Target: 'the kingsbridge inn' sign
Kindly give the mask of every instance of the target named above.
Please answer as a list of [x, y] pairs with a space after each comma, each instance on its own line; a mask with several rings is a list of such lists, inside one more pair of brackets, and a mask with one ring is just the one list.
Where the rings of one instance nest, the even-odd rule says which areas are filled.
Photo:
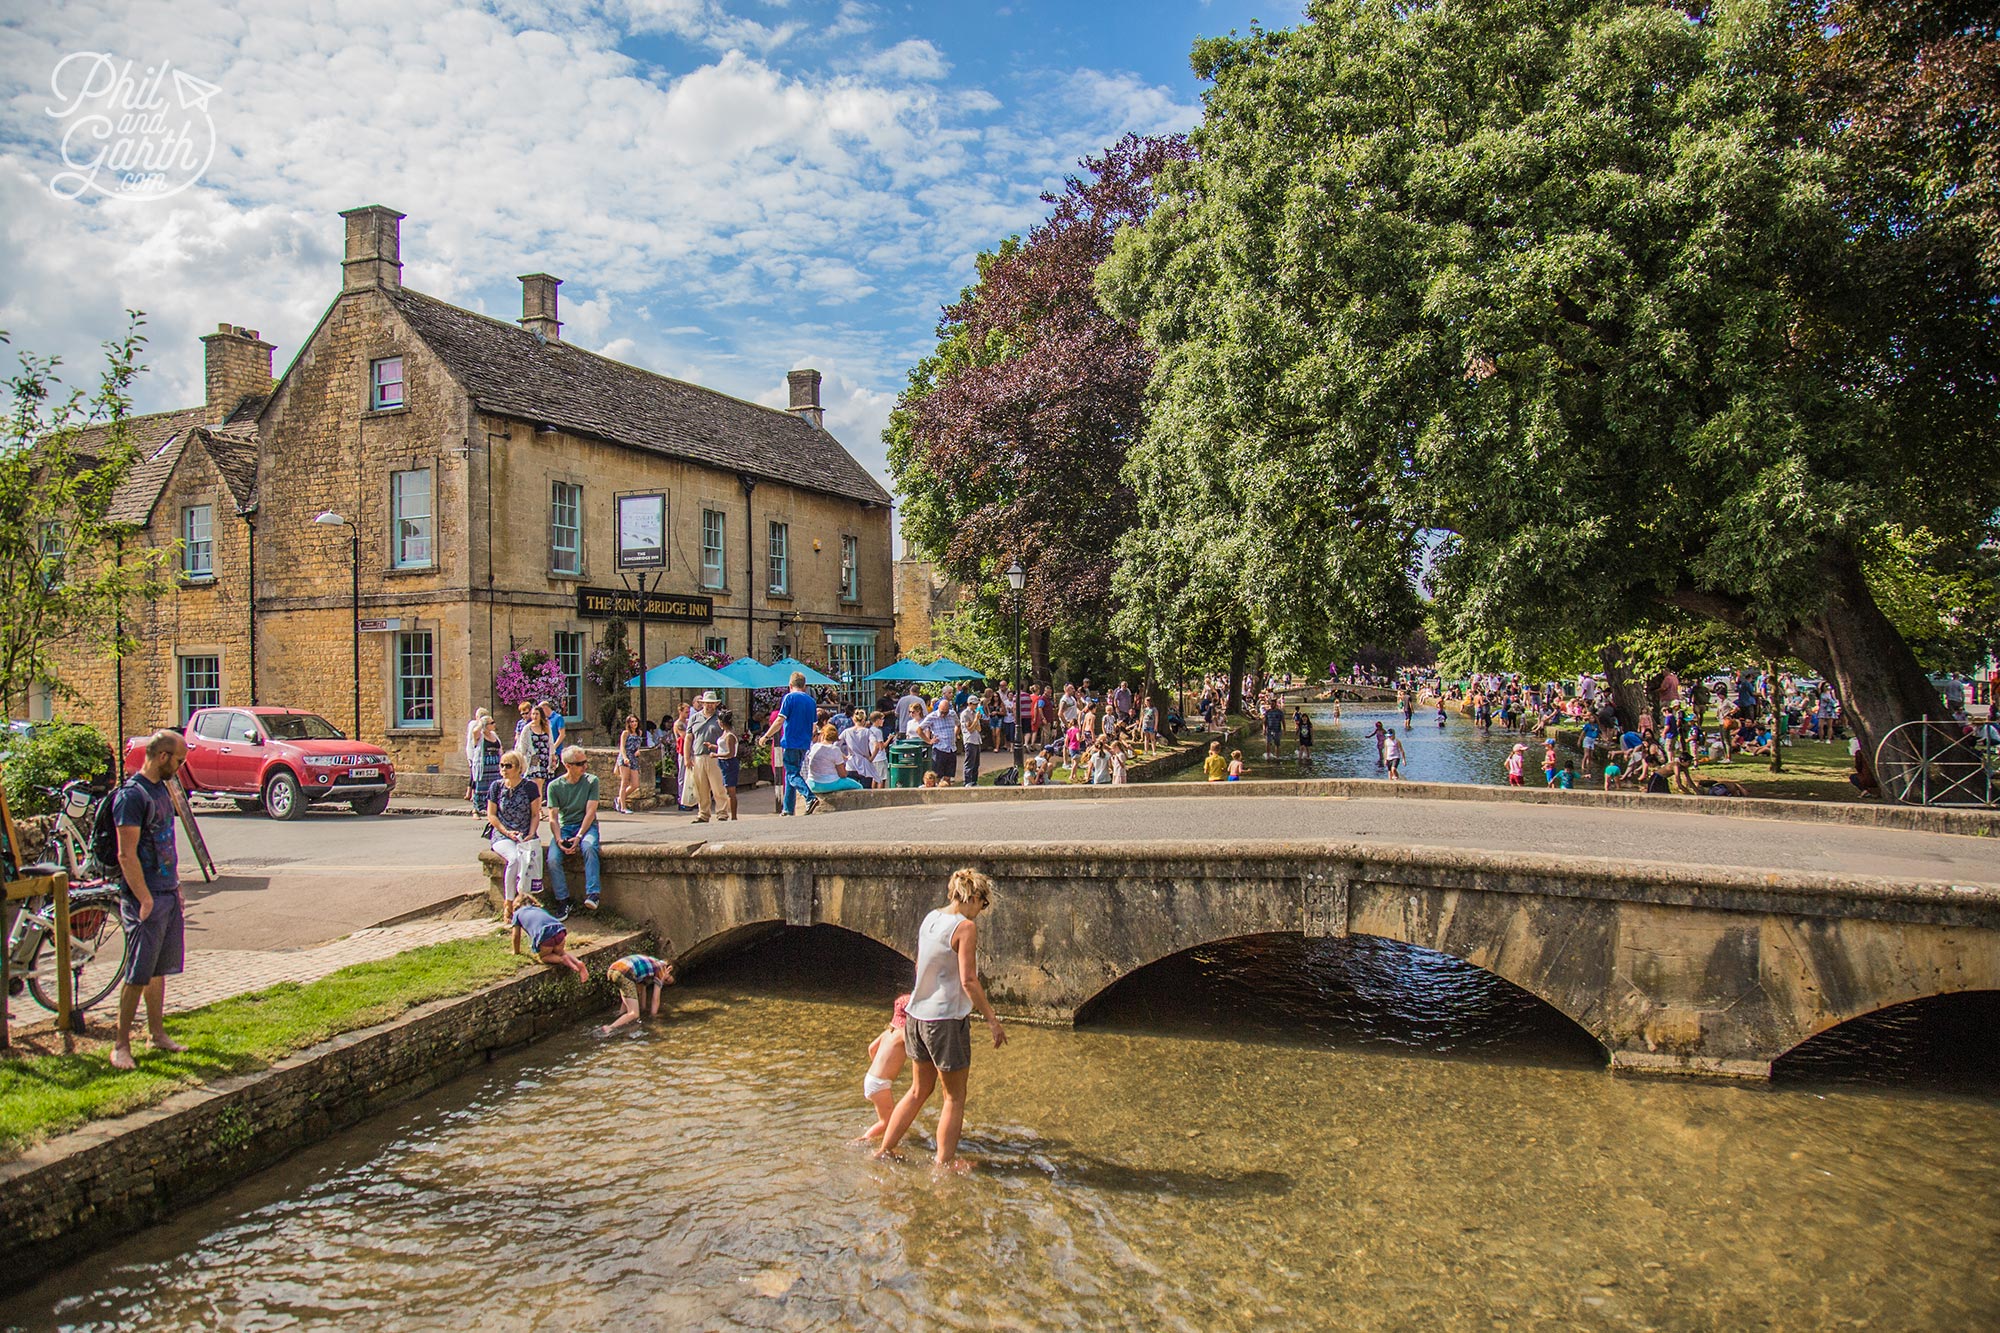
[[[695, 595], [649, 593], [644, 596], [644, 620], [651, 622], [666, 622], [707, 624], [713, 621], [713, 598]], [[587, 618], [607, 618], [640, 619], [641, 594], [622, 589], [595, 587], [578, 587], [577, 592], [577, 614]]]

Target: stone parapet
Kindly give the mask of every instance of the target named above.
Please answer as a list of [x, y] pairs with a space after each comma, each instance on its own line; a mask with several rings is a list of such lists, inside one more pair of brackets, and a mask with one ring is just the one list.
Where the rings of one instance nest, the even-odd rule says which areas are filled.
[[1929, 808], [1883, 804], [1520, 788], [1497, 785], [1403, 782], [1358, 778], [1239, 781], [1190, 787], [1185, 784], [1131, 784], [1119, 786], [1059, 785], [1023, 788], [942, 788], [886, 789], [835, 793], [821, 798], [836, 810], [991, 801], [1089, 799], [1173, 799], [1194, 795], [1235, 799], [1262, 797], [1322, 797], [1342, 799], [1420, 799], [1703, 814], [1742, 818], [1774, 819], [1986, 837], [2000, 836], [2000, 811]]

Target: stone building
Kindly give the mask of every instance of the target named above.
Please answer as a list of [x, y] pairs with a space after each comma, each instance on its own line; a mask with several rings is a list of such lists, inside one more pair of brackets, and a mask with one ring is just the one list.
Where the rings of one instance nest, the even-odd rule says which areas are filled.
[[930, 561], [907, 557], [896, 561], [894, 566], [895, 588], [894, 610], [896, 653], [926, 652], [932, 647], [934, 623], [958, 611], [971, 602], [971, 592], [955, 580], [947, 577]]
[[[816, 657], [857, 679], [887, 659], [894, 627], [889, 496], [825, 429], [816, 370], [790, 372], [790, 409], [771, 409], [599, 356], [561, 341], [557, 277], [524, 275], [522, 319], [510, 325], [402, 286], [399, 212], [369, 206], [346, 212], [342, 288], [280, 380], [269, 384], [270, 348], [248, 333], [210, 335], [209, 404], [143, 421], [168, 446], [134, 472], [129, 509], [148, 543], [187, 541], [197, 493], [210, 495], [211, 581], [185, 580], [145, 613], [157, 621], [141, 654], [92, 679], [90, 719], [124, 734], [183, 718], [188, 707], [213, 699], [306, 707], [390, 750], [405, 789], [457, 790], [463, 724], [477, 706], [492, 706], [495, 669], [513, 648], [553, 652], [571, 679], [580, 740], [594, 740], [596, 701], [580, 678], [610, 614], [637, 608], [627, 589], [648, 581], [647, 661], [707, 648], [738, 655]], [[615, 515], [622, 497], [644, 510], [656, 495], [665, 521], [637, 557], [654, 565], [620, 576]], [[250, 387], [261, 346], [265, 383]]]

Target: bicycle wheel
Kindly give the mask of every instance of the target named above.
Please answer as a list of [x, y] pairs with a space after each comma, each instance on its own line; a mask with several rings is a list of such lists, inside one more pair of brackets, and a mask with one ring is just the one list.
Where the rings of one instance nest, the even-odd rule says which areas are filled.
[[[74, 1008], [80, 1010], [96, 1006], [118, 985], [124, 970], [126, 943], [125, 926], [115, 901], [73, 905], [70, 912], [70, 959]], [[53, 936], [43, 939], [28, 973], [28, 988], [35, 1001], [53, 1013], [57, 1008], [58, 980]]]

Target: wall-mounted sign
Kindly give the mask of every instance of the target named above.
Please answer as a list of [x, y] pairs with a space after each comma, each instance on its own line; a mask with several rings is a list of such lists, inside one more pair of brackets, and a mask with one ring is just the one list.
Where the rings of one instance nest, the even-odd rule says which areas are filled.
[[364, 633], [397, 632], [403, 628], [402, 618], [363, 618], [358, 623], [358, 631]]
[[[707, 624], [713, 622], [713, 599], [705, 596], [651, 592], [644, 595], [644, 619], [653, 622], [665, 622]], [[580, 586], [577, 590], [577, 614], [587, 618], [620, 618], [628, 620], [640, 619], [641, 594], [623, 589]]]
[[664, 494], [638, 494], [617, 496], [617, 567], [621, 569], [663, 569], [667, 567], [665, 536], [667, 524], [667, 502]]

